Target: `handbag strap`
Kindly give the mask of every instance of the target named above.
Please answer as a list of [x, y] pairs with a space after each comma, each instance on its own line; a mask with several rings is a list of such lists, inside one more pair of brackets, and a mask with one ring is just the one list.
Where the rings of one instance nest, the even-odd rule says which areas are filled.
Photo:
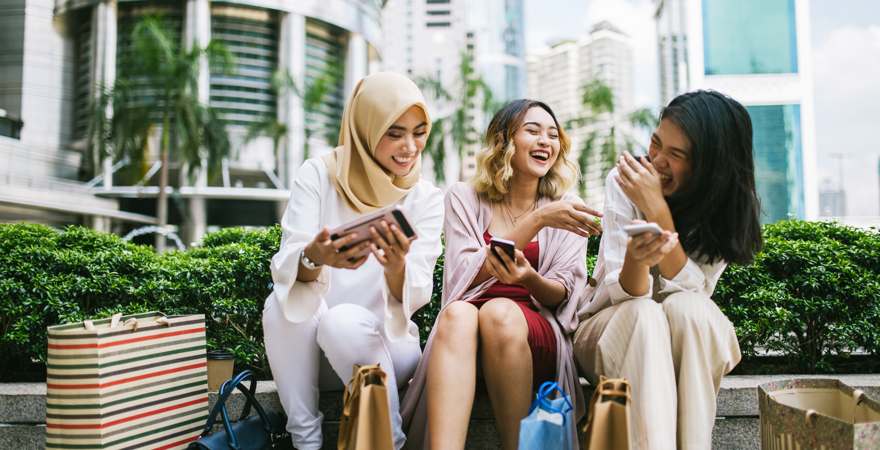
[[[240, 449], [237, 438], [233, 430], [226, 403], [233, 392], [237, 389], [242, 392], [247, 400], [238, 421], [248, 417], [252, 404], [261, 420], [264, 429], [270, 436], [272, 432], [271, 424], [265, 411], [256, 399], [256, 379], [250, 370], [245, 370], [222, 384], [218, 392], [218, 399], [211, 412], [201, 435], [204, 436], [209, 434], [216, 423], [219, 414], [226, 432], [230, 448]], [[249, 388], [243, 384], [248, 378], [251, 382]]]

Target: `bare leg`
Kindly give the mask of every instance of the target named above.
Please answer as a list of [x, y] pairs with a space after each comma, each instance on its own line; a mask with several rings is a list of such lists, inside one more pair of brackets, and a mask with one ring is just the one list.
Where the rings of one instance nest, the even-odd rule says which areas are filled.
[[437, 323], [427, 370], [427, 407], [429, 440], [432, 450], [442, 450], [447, 449], [460, 450], [464, 448], [471, 411], [475, 393], [478, 316], [478, 308], [464, 301], [455, 301], [444, 308]]
[[479, 309], [479, 328], [482, 369], [502, 443], [502, 448], [506, 450], [516, 450], [518, 446], [519, 423], [528, 413], [532, 389], [532, 357], [528, 342], [528, 325], [520, 308], [510, 299], [497, 298], [486, 303]]

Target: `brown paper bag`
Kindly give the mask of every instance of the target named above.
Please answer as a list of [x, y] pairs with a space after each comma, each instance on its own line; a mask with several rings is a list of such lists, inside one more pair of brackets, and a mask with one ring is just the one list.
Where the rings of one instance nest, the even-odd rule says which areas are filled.
[[601, 376], [599, 384], [595, 390], [590, 403], [588, 421], [585, 430], [585, 439], [583, 447], [586, 450], [630, 450], [629, 430], [630, 387], [626, 379], [612, 379]]
[[758, 399], [760, 415], [762, 449], [769, 450], [822, 449], [831, 450], [880, 450], [880, 402], [870, 398], [862, 391], [851, 387], [836, 379], [811, 379], [775, 380], [758, 386]]
[[337, 446], [338, 450], [394, 450], [385, 372], [377, 365], [370, 365], [360, 366], [354, 365], [352, 379], [345, 391], [343, 411], [341, 419]]

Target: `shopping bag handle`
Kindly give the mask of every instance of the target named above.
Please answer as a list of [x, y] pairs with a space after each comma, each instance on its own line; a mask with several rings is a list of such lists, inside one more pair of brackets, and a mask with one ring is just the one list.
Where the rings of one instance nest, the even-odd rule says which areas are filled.
[[[539, 404], [546, 410], [563, 414], [573, 410], [573, 406], [568, 396], [556, 382], [546, 381], [540, 387], [536, 396], [536, 398], [531, 410], [534, 410]], [[564, 400], [564, 406], [556, 407], [551, 404], [547, 398], [554, 392], [558, 392]]]
[[[251, 370], [244, 370], [222, 384], [218, 392], [218, 399], [211, 412], [201, 435], [205, 436], [209, 434], [217, 421], [217, 415], [221, 417], [231, 449], [236, 450], [240, 448], [237, 437], [233, 431], [226, 403], [230, 395], [237, 389], [241, 391], [247, 400], [238, 421], [248, 417], [252, 404], [260, 419], [267, 434], [271, 434], [271, 424], [265, 411], [255, 398], [257, 381]], [[245, 386], [244, 382], [250, 379], [250, 387]]]

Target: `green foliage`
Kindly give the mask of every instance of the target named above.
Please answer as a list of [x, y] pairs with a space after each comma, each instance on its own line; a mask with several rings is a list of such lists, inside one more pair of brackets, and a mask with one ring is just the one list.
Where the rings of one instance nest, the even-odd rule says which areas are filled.
[[808, 372], [832, 372], [836, 369], [831, 363], [834, 357], [845, 356], [859, 349], [875, 355], [880, 354], [880, 272], [880, 235], [832, 223], [796, 221], [783, 221], [764, 227], [765, 247], [750, 266], [729, 266], [718, 284], [714, 298], [735, 325], [743, 353], [748, 356], [766, 352], [780, 353], [786, 357], [788, 370]]
[[[122, 313], [161, 311], [167, 314], [204, 313], [208, 321], [208, 348], [231, 348], [240, 364], [255, 369], [263, 376], [270, 376], [263, 346], [261, 320], [263, 301], [272, 289], [268, 261], [277, 251], [281, 235], [279, 226], [261, 230], [225, 229], [206, 236], [201, 247], [158, 255], [148, 247], [128, 243], [115, 236], [76, 226], [59, 231], [35, 224], [0, 224], [0, 380], [9, 378], [8, 373], [32, 361], [45, 362], [47, 326]], [[859, 349], [880, 356], [880, 235], [830, 223], [787, 221], [765, 226], [765, 248], [750, 266], [730, 266], [719, 281], [714, 298], [735, 325], [743, 353], [749, 358], [770, 351], [781, 355], [788, 361], [784, 371], [811, 372], [834, 372], [833, 362]], [[431, 302], [414, 316], [424, 343], [439, 311], [444, 261], [442, 255], [434, 269], [434, 290]], [[588, 271], [593, 271], [599, 239], [591, 239], [588, 251]]]
[[261, 315], [263, 301], [272, 289], [268, 261], [277, 250], [280, 239], [280, 227], [257, 231], [228, 229], [206, 236], [203, 247], [158, 255], [151, 248], [128, 243], [115, 236], [76, 226], [59, 231], [40, 225], [26, 224], [0, 225], [0, 354], [3, 372], [33, 361], [46, 362], [46, 328], [50, 325], [112, 315], [116, 312], [131, 313], [159, 310], [167, 314], [202, 313], [206, 315], [208, 348], [231, 348], [239, 363], [257, 369], [263, 377], [269, 374], [262, 343]]

